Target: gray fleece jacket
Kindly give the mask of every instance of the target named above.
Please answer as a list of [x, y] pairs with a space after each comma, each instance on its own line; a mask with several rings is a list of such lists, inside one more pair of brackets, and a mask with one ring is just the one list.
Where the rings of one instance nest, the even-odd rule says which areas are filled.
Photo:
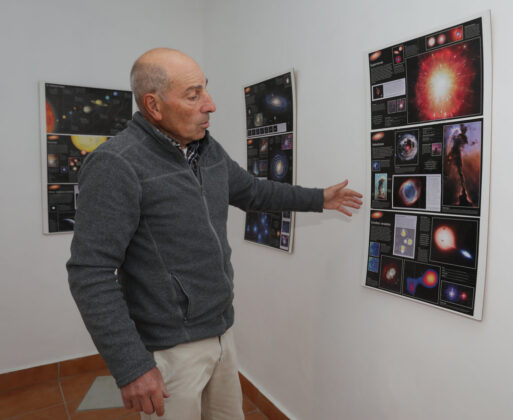
[[148, 122], [140, 113], [136, 113], [127, 128], [88, 156], [80, 170], [78, 206], [70, 259], [67, 264], [70, 288], [86, 326], [120, 388], [155, 366], [151, 352], [184, 343], [223, 334], [233, 323], [233, 269], [230, 261], [231, 251], [227, 238], [227, 217], [229, 203], [243, 210], [282, 211], [322, 211], [323, 191], [256, 179], [241, 168], [208, 133], [200, 145], [199, 176], [195, 176], [183, 155], [168, 138]]

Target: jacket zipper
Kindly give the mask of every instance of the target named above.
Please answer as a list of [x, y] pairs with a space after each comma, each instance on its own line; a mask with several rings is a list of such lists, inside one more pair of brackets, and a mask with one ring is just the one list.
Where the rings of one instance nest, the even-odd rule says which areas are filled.
[[210, 212], [201, 180], [202, 178], [200, 163], [202, 156], [199, 157], [198, 162], [198, 177], [196, 175], [190, 166], [184, 154], [182, 154], [184, 160], [189, 169], [199, 186], [203, 203], [207, 214], [207, 220], [210, 228], [213, 233], [217, 243], [220, 252], [220, 256], [221, 268], [227, 282], [227, 283], [231, 289], [231, 286], [225, 269], [224, 254], [221, 242], [219, 237], [211, 221], [210, 216]]

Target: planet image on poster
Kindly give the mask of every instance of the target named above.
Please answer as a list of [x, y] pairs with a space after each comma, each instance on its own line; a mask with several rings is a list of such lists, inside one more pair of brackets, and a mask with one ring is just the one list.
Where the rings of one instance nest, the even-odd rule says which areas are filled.
[[56, 118], [53, 109], [48, 101], [46, 101], [46, 129], [47, 133], [49, 133], [53, 132], [56, 126]]
[[285, 155], [281, 153], [277, 153], [273, 158], [271, 164], [271, 174], [273, 179], [280, 181], [284, 179], [287, 174], [288, 170], [288, 160]]
[[411, 206], [418, 202], [418, 201], [421, 196], [422, 189], [422, 185], [417, 178], [409, 178], [401, 184], [399, 188], [398, 193], [400, 199], [405, 206]]
[[78, 149], [84, 154], [89, 153], [93, 151], [101, 144], [107, 141], [109, 139], [104, 136], [92, 136], [76, 135], [72, 135], [71, 140], [74, 146]]
[[401, 138], [397, 145], [397, 155], [400, 160], [408, 162], [413, 160], [417, 156], [418, 150], [418, 142], [416, 136], [409, 133], [405, 133]]
[[429, 38], [427, 42], [428, 47], [432, 48], [433, 47], [435, 46], [436, 42], [436, 38], [432, 36], [432, 37]]

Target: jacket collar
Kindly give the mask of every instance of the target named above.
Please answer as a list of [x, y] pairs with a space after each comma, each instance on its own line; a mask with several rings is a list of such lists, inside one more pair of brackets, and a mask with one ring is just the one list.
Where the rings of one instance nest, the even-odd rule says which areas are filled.
[[[136, 111], [133, 115], [131, 122], [141, 128], [145, 131], [162, 146], [166, 149], [173, 152], [181, 153], [174, 144], [170, 138], [153, 125], [142, 115], [140, 111]], [[204, 137], [204, 138], [200, 140], [199, 152], [201, 153], [208, 145], [210, 136], [208, 129]]]

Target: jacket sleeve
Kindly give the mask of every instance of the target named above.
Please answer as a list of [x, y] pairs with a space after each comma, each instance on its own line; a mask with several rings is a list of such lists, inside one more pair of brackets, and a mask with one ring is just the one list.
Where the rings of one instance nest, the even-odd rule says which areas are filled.
[[130, 316], [121, 288], [117, 281], [116, 270], [122, 265], [127, 247], [139, 223], [141, 191], [139, 181], [133, 168], [119, 155], [105, 151], [98, 150], [88, 156], [81, 169], [79, 177], [79, 192], [73, 240], [71, 246], [71, 257], [67, 263], [68, 277], [71, 292], [87, 328], [99, 352], [107, 364], [119, 387], [124, 386], [155, 366], [151, 353], [147, 351]]
[[267, 180], [258, 179], [243, 169], [234, 161], [225, 152], [229, 170], [229, 190], [230, 204], [235, 206], [245, 211], [308, 211], [323, 212], [324, 194], [323, 189], [313, 188], [308, 188]]

